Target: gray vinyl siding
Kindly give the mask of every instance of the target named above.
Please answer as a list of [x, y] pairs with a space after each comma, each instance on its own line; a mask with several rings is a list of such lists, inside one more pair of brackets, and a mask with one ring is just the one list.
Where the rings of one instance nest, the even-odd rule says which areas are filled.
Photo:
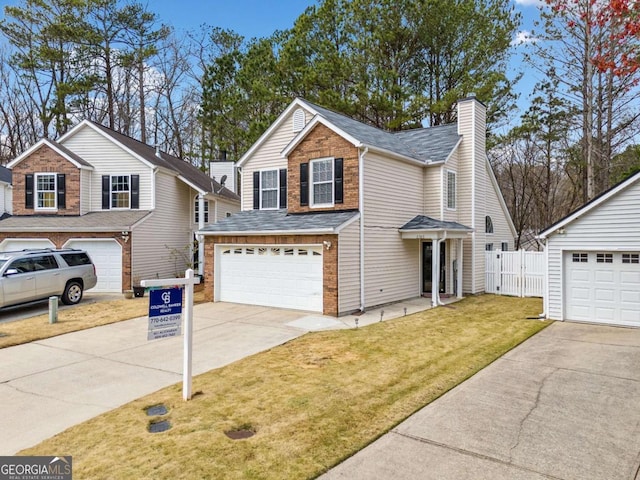
[[210, 217], [210, 222], [217, 222], [222, 220], [227, 217], [227, 213], [233, 214], [240, 211], [240, 205], [225, 199], [217, 198], [214, 205], [215, 209], [214, 212], [210, 212], [210, 216], [213, 213], [213, 217]]
[[83, 215], [91, 211], [91, 181], [93, 173], [92, 171], [84, 169], [80, 169], [80, 214]]
[[419, 295], [419, 249], [416, 241], [403, 240], [397, 229], [423, 210], [424, 200], [423, 196], [424, 188], [421, 167], [367, 153], [364, 160], [364, 222], [365, 274], [365, 306], [370, 307]]
[[189, 206], [195, 192], [187, 186], [175, 176], [163, 173], [158, 173], [156, 179], [158, 191], [157, 207], [151, 217], [135, 228], [132, 237], [132, 275], [144, 278], [172, 278], [177, 275], [182, 277], [187, 267], [188, 249], [193, 236], [192, 225], [192, 213]]
[[360, 243], [360, 221], [358, 220], [343, 229], [339, 234], [338, 243], [338, 308], [340, 316], [360, 309], [360, 251], [359, 247]]
[[[293, 132], [292, 114], [298, 109], [296, 108], [287, 116], [283, 120], [279, 127], [275, 129], [264, 143], [258, 147], [251, 157], [242, 168], [241, 182], [242, 202], [242, 210], [251, 210], [253, 207], [253, 172], [266, 169], [276, 169], [287, 168], [287, 159], [281, 155], [282, 150], [288, 145], [298, 132]], [[305, 110], [305, 121], [309, 122], [314, 115]]]
[[423, 209], [424, 214], [432, 218], [441, 219], [441, 203], [442, 193], [441, 189], [442, 167], [440, 166], [433, 166], [435, 167], [424, 168], [423, 172], [424, 180], [424, 211]]
[[140, 175], [140, 202], [139, 209], [144, 210], [151, 210], [155, 207], [153, 193], [153, 169], [135, 157], [118, 145], [107, 139], [87, 125], [72, 136], [65, 140], [64, 146], [71, 150], [92, 165], [94, 169], [91, 176], [90, 191], [89, 211], [102, 210], [102, 188], [101, 179], [102, 175], [127, 175], [136, 174]]
[[563, 320], [563, 265], [562, 256], [564, 251], [621, 251], [640, 252], [640, 217], [637, 212], [640, 204], [640, 180], [607, 200], [564, 227], [565, 234], [554, 233], [547, 239], [548, 270], [547, 274], [548, 284], [547, 313], [549, 318]]

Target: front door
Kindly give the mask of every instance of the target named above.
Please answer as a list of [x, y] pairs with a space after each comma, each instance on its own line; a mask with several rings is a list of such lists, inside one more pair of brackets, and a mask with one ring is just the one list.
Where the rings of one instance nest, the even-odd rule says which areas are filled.
[[[432, 293], [433, 276], [432, 274], [433, 256], [433, 245], [432, 241], [422, 242], [422, 276], [423, 284], [422, 289], [423, 293]], [[446, 242], [442, 242], [440, 245], [440, 258], [439, 293], [445, 293], [446, 277]]]

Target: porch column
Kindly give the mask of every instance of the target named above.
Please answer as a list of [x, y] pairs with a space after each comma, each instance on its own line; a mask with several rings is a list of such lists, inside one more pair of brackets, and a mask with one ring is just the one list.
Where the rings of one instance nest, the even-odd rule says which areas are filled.
[[440, 248], [438, 239], [434, 238], [432, 241], [432, 288], [431, 286], [432, 294], [432, 307], [435, 307], [439, 305], [439, 284], [440, 262], [440, 257], [439, 250]]
[[457, 256], [458, 260], [457, 279], [456, 283], [457, 285], [456, 298], [463, 298], [463, 284], [462, 286], [463, 280], [463, 238], [459, 238], [457, 242]]

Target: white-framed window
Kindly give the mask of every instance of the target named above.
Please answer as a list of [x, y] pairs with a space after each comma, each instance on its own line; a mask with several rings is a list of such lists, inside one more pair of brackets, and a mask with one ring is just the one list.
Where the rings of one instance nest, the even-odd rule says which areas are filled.
[[485, 246], [485, 251], [493, 251], [493, 243], [486, 243]]
[[626, 254], [622, 254], [622, 263], [625, 264], [640, 264], [640, 254], [634, 253], [624, 253]]
[[446, 202], [447, 208], [452, 210], [456, 209], [456, 173], [452, 171], [447, 171], [447, 195]]
[[494, 233], [494, 228], [493, 224], [492, 219], [490, 216], [486, 216], [485, 219], [485, 233], [492, 234]]
[[509, 243], [507, 242], [502, 242], [501, 245], [501, 250], [504, 251], [509, 251]]
[[310, 173], [311, 207], [326, 207], [334, 205], [334, 158], [313, 159], [310, 163]]
[[111, 209], [130, 209], [131, 191], [131, 184], [129, 175], [111, 175]]
[[[205, 199], [204, 204], [204, 223], [209, 223], [209, 201]], [[199, 223], [199, 207], [200, 203], [198, 199], [199, 198], [196, 198], [194, 208], [195, 215], [194, 216], [194, 221], [195, 223]]]
[[42, 210], [52, 210], [57, 208], [57, 204], [56, 200], [57, 194], [57, 190], [56, 173], [37, 173], [35, 176], [35, 195], [36, 199], [35, 204], [35, 209]]
[[279, 170], [265, 170], [260, 172], [260, 209], [277, 209], [279, 205]]

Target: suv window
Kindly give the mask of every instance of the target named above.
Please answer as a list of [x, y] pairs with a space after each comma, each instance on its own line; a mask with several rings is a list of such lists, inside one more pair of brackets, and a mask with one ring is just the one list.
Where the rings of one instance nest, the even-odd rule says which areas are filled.
[[52, 255], [44, 255], [42, 256], [35, 256], [27, 258], [19, 259], [11, 263], [12, 264], [8, 267], [17, 269], [18, 273], [22, 273], [45, 270], [52, 269], [57, 269], [58, 265], [55, 259]]
[[65, 253], [60, 255], [69, 266], [88, 265], [92, 263], [89, 257], [86, 253]]

